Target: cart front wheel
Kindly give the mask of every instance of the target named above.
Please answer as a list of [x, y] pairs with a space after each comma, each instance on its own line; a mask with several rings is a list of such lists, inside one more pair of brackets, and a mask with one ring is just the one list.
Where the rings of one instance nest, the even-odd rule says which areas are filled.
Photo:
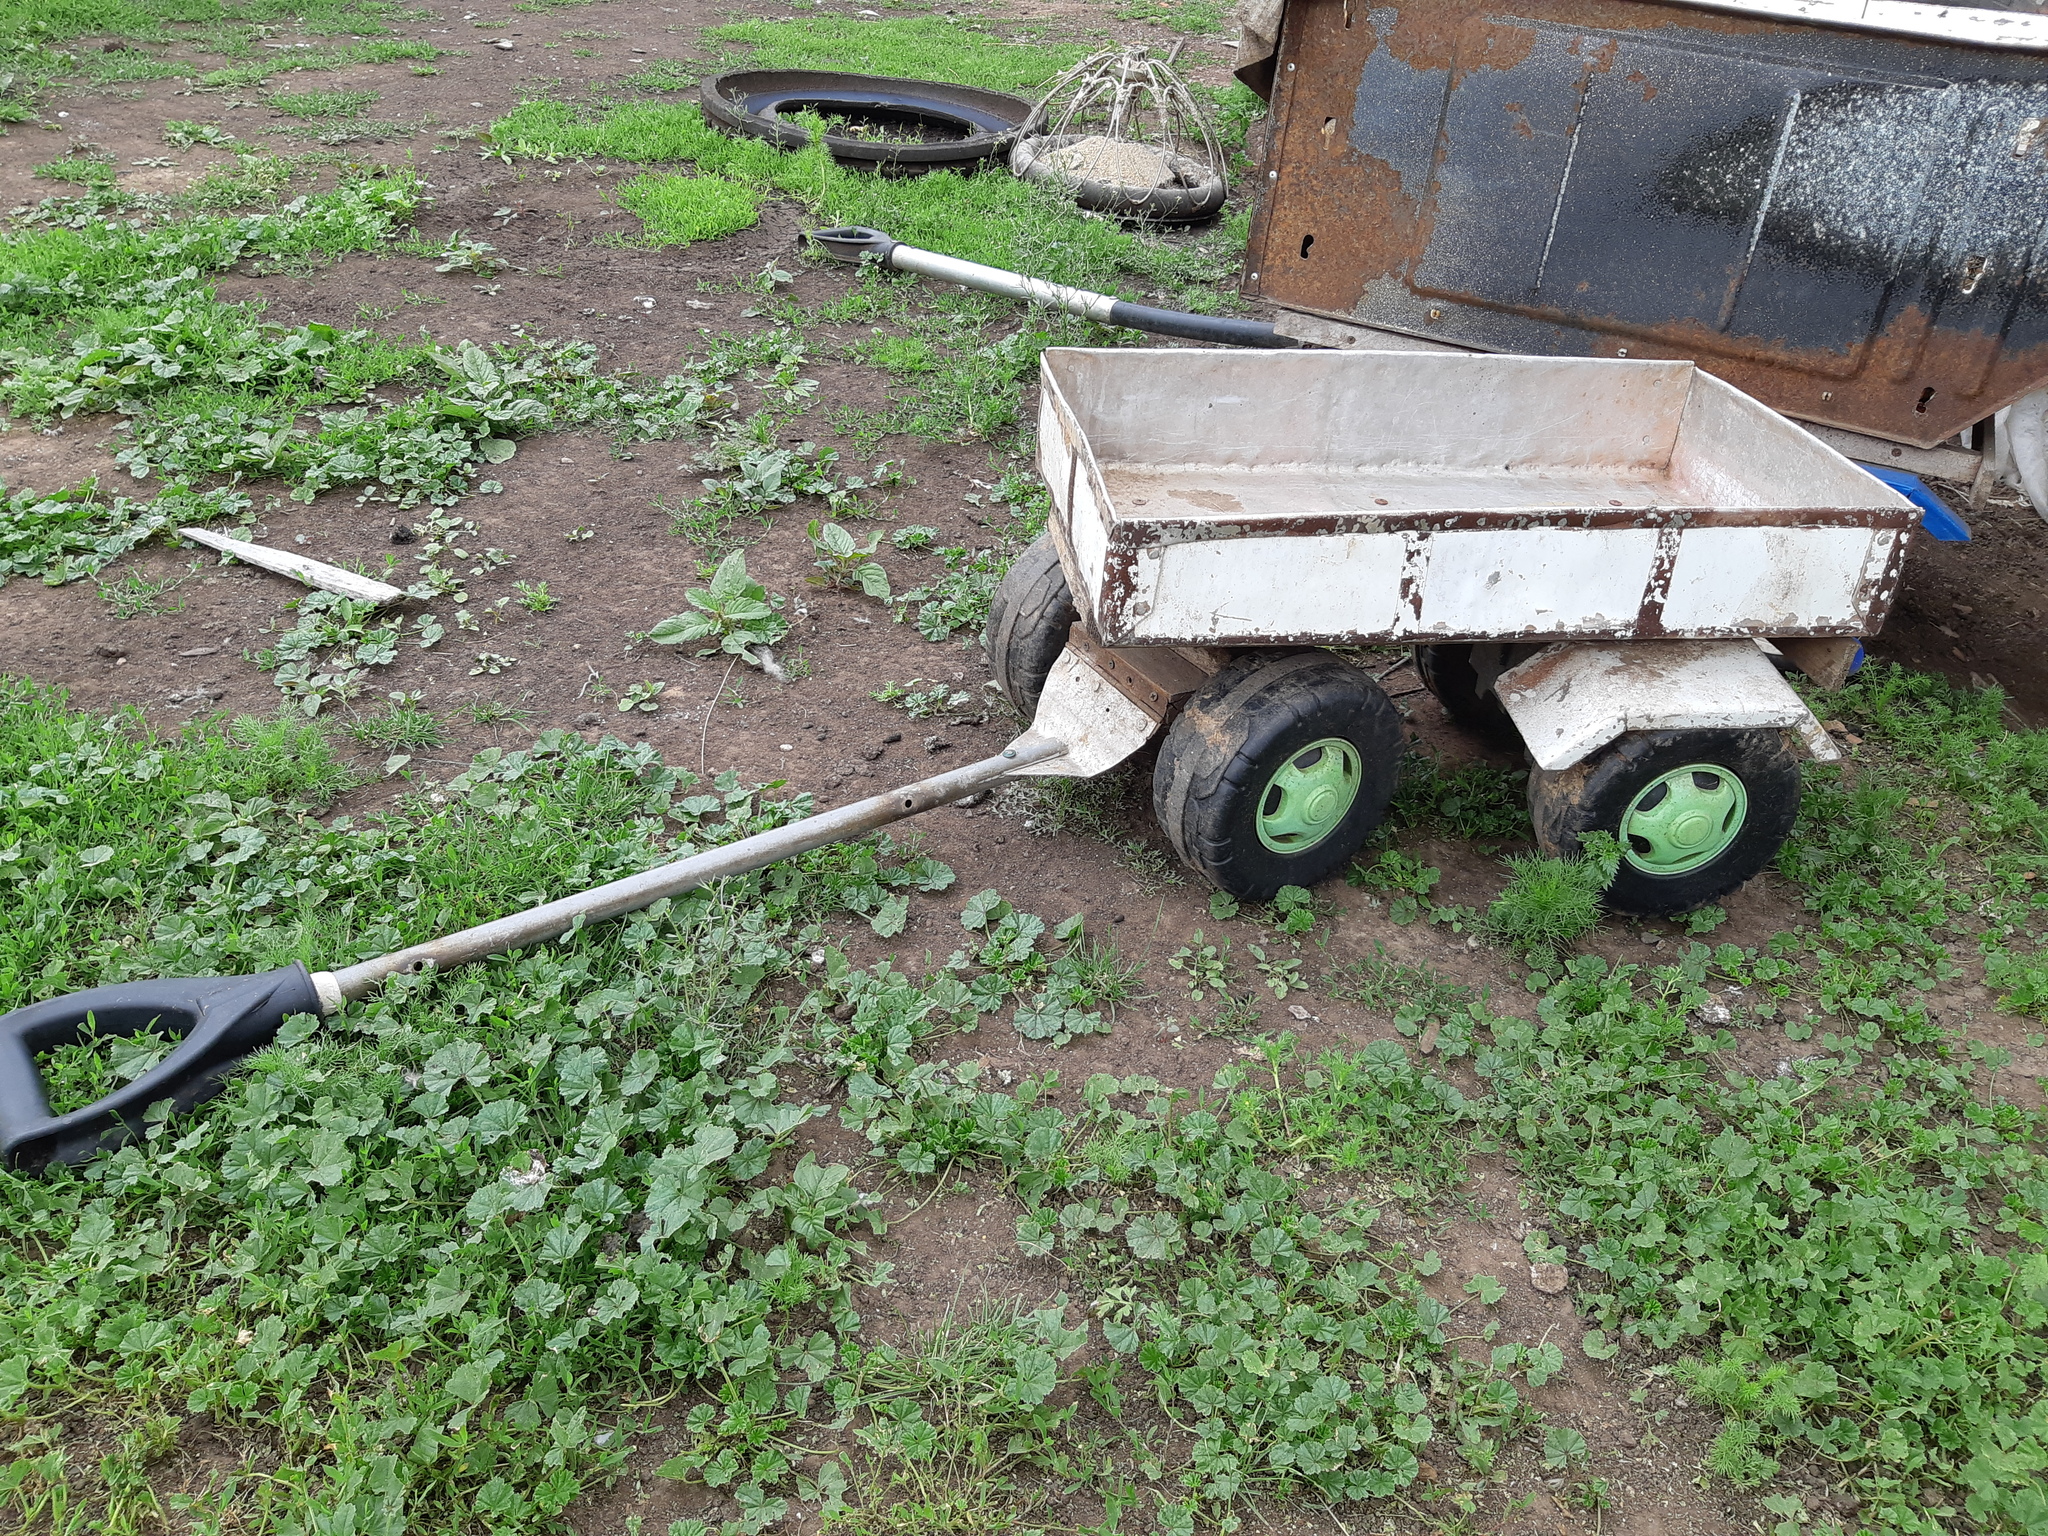
[[1416, 670], [1422, 682], [1453, 720], [1493, 743], [1511, 745], [1519, 743], [1518, 731], [1493, 688], [1499, 676], [1543, 647], [1537, 645], [1498, 643], [1417, 645], [1414, 655]]
[[1181, 858], [1223, 891], [1245, 900], [1269, 900], [1283, 885], [1313, 886], [1345, 865], [1381, 820], [1393, 791], [1403, 741], [1399, 714], [1378, 685], [1362, 671], [1321, 652], [1266, 653], [1238, 657], [1199, 689], [1166, 734], [1154, 772], [1154, 814]]
[[1079, 615], [1050, 534], [1041, 536], [1014, 560], [993, 598], [984, 639], [985, 653], [993, 678], [1005, 699], [1027, 719], [1034, 715], [1047, 678], [1065, 646], [1069, 631]]
[[1612, 910], [1651, 917], [1681, 913], [1727, 895], [1770, 863], [1796, 821], [1800, 790], [1800, 763], [1779, 731], [1705, 730], [1631, 733], [1569, 770], [1531, 772], [1528, 795], [1538, 843], [1549, 855], [1574, 856], [1585, 833], [1598, 830], [1613, 834], [1622, 849], [1621, 864], [1603, 899]]

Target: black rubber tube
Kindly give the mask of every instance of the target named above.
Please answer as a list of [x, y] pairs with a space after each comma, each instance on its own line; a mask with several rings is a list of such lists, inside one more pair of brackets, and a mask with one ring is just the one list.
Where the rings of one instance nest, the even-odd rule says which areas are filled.
[[1294, 338], [1279, 334], [1271, 323], [1168, 310], [1117, 301], [1110, 310], [1109, 323], [1148, 332], [1233, 346], [1270, 349], [1299, 347], [1300, 343]]

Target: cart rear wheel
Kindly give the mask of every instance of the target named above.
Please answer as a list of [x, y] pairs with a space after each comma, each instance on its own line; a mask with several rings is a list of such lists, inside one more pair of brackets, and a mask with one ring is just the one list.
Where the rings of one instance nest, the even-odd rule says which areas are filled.
[[1533, 770], [1529, 783], [1530, 805], [1538, 842], [1547, 854], [1576, 855], [1583, 834], [1599, 829], [1617, 837], [1623, 860], [1603, 899], [1614, 910], [1642, 916], [1682, 913], [1732, 892], [1770, 863], [1796, 821], [1800, 791], [1800, 763], [1779, 731], [1698, 730], [1637, 733], [1622, 738], [1577, 766], [1556, 772]]
[[1420, 645], [1415, 648], [1415, 667], [1422, 681], [1452, 719], [1492, 742], [1514, 744], [1519, 742], [1518, 732], [1492, 686], [1502, 673], [1542, 648], [1528, 644], [1479, 643], [1465, 644]]
[[1229, 894], [1248, 900], [1269, 900], [1283, 885], [1313, 886], [1345, 865], [1381, 820], [1393, 791], [1403, 743], [1400, 716], [1379, 686], [1363, 672], [1322, 652], [1254, 653], [1235, 659], [1200, 688], [1166, 734], [1154, 771], [1156, 818], [1184, 862]]
[[1070, 628], [1080, 617], [1049, 533], [1028, 546], [1013, 562], [994, 595], [984, 638], [986, 659], [1002, 696], [1027, 719], [1034, 716], [1046, 679], [1065, 646]]

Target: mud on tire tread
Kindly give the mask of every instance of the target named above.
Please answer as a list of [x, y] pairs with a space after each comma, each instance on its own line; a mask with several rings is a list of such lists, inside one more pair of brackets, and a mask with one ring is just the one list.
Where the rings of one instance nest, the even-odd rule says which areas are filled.
[[[1312, 886], [1345, 866], [1385, 815], [1402, 756], [1403, 728], [1399, 714], [1382, 689], [1366, 673], [1322, 652], [1255, 652], [1235, 659], [1198, 690], [1165, 736], [1153, 775], [1156, 819], [1181, 859], [1220, 889], [1243, 900], [1268, 900], [1285, 884]], [[1312, 742], [1339, 736], [1359, 748], [1363, 776], [1357, 799], [1327, 838], [1299, 855], [1278, 854], [1260, 842], [1255, 827], [1258, 798], [1279, 766]]]
[[1070, 628], [1080, 617], [1050, 534], [1042, 536], [1015, 558], [993, 597], [984, 638], [985, 655], [992, 675], [1004, 698], [1028, 720], [1034, 715], [1049, 672], [1064, 649]]
[[1800, 797], [1800, 760], [1781, 731], [1724, 729], [1630, 733], [1572, 768], [1553, 772], [1532, 768], [1527, 793], [1537, 842], [1546, 855], [1569, 857], [1580, 853], [1580, 836], [1595, 829], [1617, 835], [1623, 816], [1637, 795], [1660, 775], [1696, 762], [1723, 766], [1740, 777], [1749, 802], [1745, 824], [1735, 841], [1709, 864], [1676, 876], [1653, 876], [1624, 861], [1602, 900], [1612, 910], [1644, 917], [1682, 914], [1734, 891], [1770, 864], [1796, 821]]

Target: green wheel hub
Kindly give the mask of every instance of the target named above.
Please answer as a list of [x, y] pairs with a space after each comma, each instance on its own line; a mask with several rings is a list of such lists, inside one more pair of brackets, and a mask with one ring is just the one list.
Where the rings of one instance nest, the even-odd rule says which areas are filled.
[[1621, 820], [1620, 839], [1628, 863], [1650, 875], [1673, 876], [1693, 871], [1711, 862], [1736, 841], [1747, 819], [1747, 793], [1739, 777], [1719, 764], [1701, 763], [1678, 768], [1659, 777], [1636, 796]]
[[1261, 844], [1279, 854], [1299, 854], [1321, 843], [1341, 823], [1358, 796], [1362, 782], [1362, 759], [1356, 746], [1341, 738], [1325, 738], [1300, 749], [1272, 775], [1260, 795], [1255, 825]]

